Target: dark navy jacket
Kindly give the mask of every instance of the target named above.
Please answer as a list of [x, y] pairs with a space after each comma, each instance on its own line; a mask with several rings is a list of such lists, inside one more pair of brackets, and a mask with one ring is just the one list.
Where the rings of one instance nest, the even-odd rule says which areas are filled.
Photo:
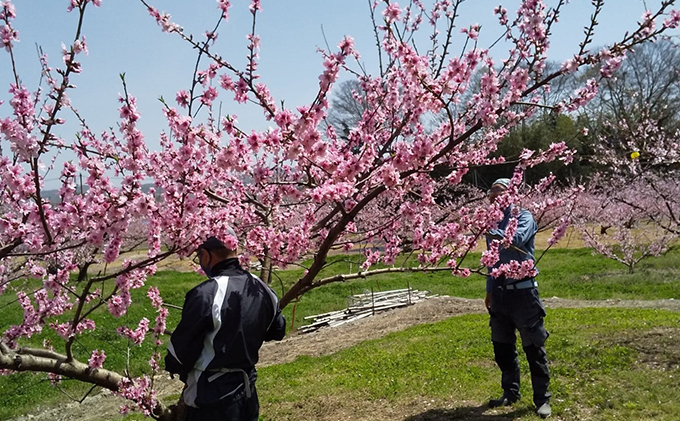
[[166, 371], [178, 374], [185, 383], [184, 400], [188, 406], [201, 407], [242, 393], [245, 388], [244, 371], [253, 383], [256, 378], [255, 366], [262, 343], [269, 340], [281, 340], [285, 334], [285, 320], [280, 311], [276, 294], [257, 277], [242, 269], [237, 259], [233, 258], [218, 263], [211, 270], [213, 277], [193, 288], [186, 294], [181, 320], [171, 337], [165, 362]]

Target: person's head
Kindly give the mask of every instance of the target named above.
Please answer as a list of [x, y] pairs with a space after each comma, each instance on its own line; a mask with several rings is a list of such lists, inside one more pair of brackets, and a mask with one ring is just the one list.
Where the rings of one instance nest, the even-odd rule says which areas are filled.
[[[231, 246], [214, 236], [209, 236], [195, 251], [196, 255], [195, 262], [199, 264], [207, 276], [212, 276], [211, 269], [218, 263], [231, 258], [237, 257], [237, 247], [233, 245]], [[227, 229], [229, 235], [236, 239], [236, 236], [232, 228]]]
[[488, 190], [487, 195], [488, 199], [493, 203], [497, 197], [504, 193], [508, 188], [510, 184], [510, 178], [500, 178], [494, 181], [490, 189]]

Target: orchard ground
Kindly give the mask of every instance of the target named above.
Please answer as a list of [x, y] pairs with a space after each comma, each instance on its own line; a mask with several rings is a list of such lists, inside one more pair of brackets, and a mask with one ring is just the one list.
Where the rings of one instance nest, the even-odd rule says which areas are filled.
[[[523, 401], [514, 409], [489, 410], [484, 403], [498, 392], [498, 375], [488, 337], [487, 317], [480, 298], [483, 293], [483, 277], [454, 281], [441, 275], [414, 275], [409, 282], [417, 289], [431, 288], [436, 294], [447, 290], [449, 294], [350, 324], [305, 335], [290, 333], [283, 342], [265, 344], [261, 351], [259, 388], [263, 420], [448, 420], [453, 419], [476, 420], [534, 419], [526, 367], [523, 363]], [[676, 346], [680, 331], [680, 302], [675, 291], [680, 290], [680, 253], [674, 249], [668, 256], [647, 261], [632, 278], [622, 265], [591, 254], [573, 235], [566, 236], [558, 249], [549, 251], [541, 262], [540, 289], [548, 310], [547, 325], [552, 334], [547, 347], [553, 365], [554, 419], [680, 419], [680, 406], [676, 388], [666, 387], [678, 383], [680, 354]], [[117, 410], [125, 402], [107, 392], [96, 392], [82, 403], [65, 403], [56, 407], [36, 407], [17, 420], [59, 421], [123, 419]], [[315, 314], [327, 306], [338, 308], [352, 289], [381, 286], [385, 289], [402, 286], [400, 280], [384, 279], [331, 285], [304, 296], [297, 309], [296, 328], [304, 315]], [[163, 375], [156, 380], [160, 397], [169, 404], [177, 400], [182, 384]], [[190, 271], [190, 259], [168, 261], [162, 270]], [[181, 283], [182, 291], [198, 278], [191, 277]], [[292, 306], [285, 311], [290, 322]], [[546, 239], [539, 235], [539, 248]], [[142, 419], [137, 414], [126, 419]]]
[[[471, 401], [463, 394], [451, 396], [447, 399], [421, 399], [417, 396], [396, 403], [386, 399], [344, 400], [327, 396], [287, 403], [268, 401], [265, 390], [260, 389], [263, 416], [272, 420], [356, 420], [505, 420], [534, 418], [529, 409], [530, 399], [525, 396], [520, 415], [509, 409], [487, 410], [484, 401]], [[465, 315], [485, 313], [482, 300], [447, 297], [437, 297], [408, 307], [377, 315], [354, 323], [303, 335], [290, 335], [281, 342], [265, 344], [261, 351], [259, 367], [262, 376], [266, 376], [265, 366], [290, 363], [300, 356], [318, 357], [327, 356], [370, 340], [374, 340], [421, 324], [429, 324]], [[72, 403], [49, 409], [38, 408], [32, 413], [15, 421], [87, 421], [124, 419], [118, 411], [125, 401], [106, 391], [85, 399], [82, 404]], [[668, 370], [678, 373], [680, 354], [676, 346], [680, 331], [677, 327], [673, 329], [661, 328], [639, 333], [637, 337], [620, 338], [622, 342], [633, 341], [640, 351], [640, 361], [661, 373]], [[617, 307], [668, 310], [680, 313], [680, 300], [570, 300], [551, 297], [544, 300], [550, 315], [551, 309], [592, 307], [611, 308]], [[162, 375], [157, 384], [160, 396], [174, 400], [181, 390], [181, 382]], [[592, 408], [578, 407], [578, 402], [571, 402], [573, 417], [566, 413], [554, 419], [586, 419]], [[494, 371], [492, 357], [489, 353], [486, 365], [489, 370]], [[658, 341], [659, 336], [670, 338], [676, 337], [676, 341]], [[285, 407], [285, 415], [279, 417], [276, 412]], [[564, 401], [566, 397], [555, 395], [555, 400]], [[490, 395], [498, 390], [494, 388], [489, 390]], [[526, 374], [522, 380], [528, 381]]]

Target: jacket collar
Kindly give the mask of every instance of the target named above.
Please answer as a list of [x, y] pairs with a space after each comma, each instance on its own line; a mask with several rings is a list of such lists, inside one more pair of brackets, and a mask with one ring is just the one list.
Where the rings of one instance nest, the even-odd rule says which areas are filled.
[[217, 263], [211, 268], [211, 272], [213, 275], [213, 277], [216, 276], [222, 272], [232, 269], [241, 269], [240, 262], [239, 264], [238, 258], [231, 258], [224, 260]]

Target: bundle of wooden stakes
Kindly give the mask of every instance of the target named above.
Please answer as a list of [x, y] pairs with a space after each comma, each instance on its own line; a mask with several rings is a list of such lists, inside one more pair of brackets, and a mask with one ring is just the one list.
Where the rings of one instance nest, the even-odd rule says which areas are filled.
[[414, 304], [422, 300], [435, 297], [437, 295], [429, 295], [428, 291], [420, 291], [409, 288], [396, 290], [376, 292], [369, 291], [348, 297], [348, 307], [343, 310], [336, 311], [304, 317], [305, 320], [313, 320], [311, 324], [303, 326], [298, 329], [301, 333], [307, 333], [315, 331], [323, 327], [334, 327], [361, 319], [385, 311]]

